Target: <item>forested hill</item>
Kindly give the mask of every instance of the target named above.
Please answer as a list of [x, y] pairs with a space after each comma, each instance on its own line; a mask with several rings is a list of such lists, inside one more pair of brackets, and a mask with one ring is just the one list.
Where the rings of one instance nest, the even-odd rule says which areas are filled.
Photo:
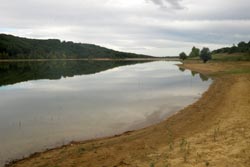
[[233, 47], [227, 47], [215, 50], [212, 52], [213, 54], [224, 53], [232, 54], [233, 53], [245, 53], [250, 54], [250, 41], [247, 43], [243, 41], [241, 42], [240, 42], [236, 45], [231, 46]]
[[32, 39], [22, 38], [10, 35], [0, 34], [0, 59], [59, 59], [92, 58], [149, 58], [150, 56], [141, 55], [130, 53], [120, 52], [109, 49], [95, 45], [90, 44], [74, 43], [70, 41], [69, 42], [61, 41], [57, 39], [53, 39], [43, 40]]

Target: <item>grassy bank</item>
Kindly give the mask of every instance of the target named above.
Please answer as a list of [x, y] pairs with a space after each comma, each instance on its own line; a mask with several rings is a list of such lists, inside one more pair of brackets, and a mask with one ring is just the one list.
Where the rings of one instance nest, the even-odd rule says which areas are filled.
[[234, 53], [230, 54], [226, 53], [220, 53], [212, 55], [213, 60], [217, 60], [230, 61], [244, 61], [248, 60], [249, 62], [250, 58], [250, 53]]
[[63, 166], [70, 167], [74, 166], [91, 167], [116, 167], [120, 166], [143, 167], [197, 167], [216, 166], [223, 167], [230, 166], [245, 167], [250, 166], [250, 95], [250, 62], [215, 62], [204, 64], [197, 61], [186, 61], [181, 67], [193, 70], [211, 76], [214, 80], [208, 91], [204, 93], [200, 99], [195, 103], [185, 108], [161, 123], [153, 126], [136, 131], [128, 132], [118, 136], [83, 142], [76, 142], [69, 145], [44, 152], [35, 154], [28, 158], [9, 165], [10, 166], [29, 167], [27, 166], [38, 167], [59, 167]]

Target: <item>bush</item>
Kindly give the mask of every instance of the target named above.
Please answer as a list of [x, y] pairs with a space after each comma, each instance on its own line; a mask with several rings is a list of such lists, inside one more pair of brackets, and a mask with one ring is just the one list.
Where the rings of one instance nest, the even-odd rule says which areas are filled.
[[205, 63], [209, 60], [211, 60], [212, 59], [210, 50], [208, 50], [210, 49], [205, 47], [201, 50], [200, 57], [203, 61]]
[[186, 53], [183, 52], [179, 54], [179, 58], [183, 60], [185, 60], [187, 57]]

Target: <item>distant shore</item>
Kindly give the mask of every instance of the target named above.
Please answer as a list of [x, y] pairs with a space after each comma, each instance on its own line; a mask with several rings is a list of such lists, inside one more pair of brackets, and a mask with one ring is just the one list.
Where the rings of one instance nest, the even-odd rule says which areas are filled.
[[33, 166], [86, 166], [90, 167], [105, 166], [129, 166], [133, 167], [164, 166], [178, 167], [183, 166], [189, 167], [194, 166], [250, 166], [249, 156], [250, 154], [250, 146], [248, 142], [250, 139], [250, 105], [249, 101], [250, 87], [250, 62], [214, 62], [203, 64], [197, 61], [186, 61], [185, 63], [178, 66], [208, 75], [213, 78], [214, 82], [198, 101], [182, 110], [158, 124], [139, 130], [111, 137], [81, 142], [73, 142], [65, 146], [40, 153], [33, 154], [28, 158], [10, 163], [8, 166], [22, 167]]
[[0, 62], [19, 62], [36, 61], [179, 61], [179, 59], [177, 58], [129, 58], [119, 59], [103, 58], [94, 58], [92, 59], [84, 58], [82, 59], [0, 59]]

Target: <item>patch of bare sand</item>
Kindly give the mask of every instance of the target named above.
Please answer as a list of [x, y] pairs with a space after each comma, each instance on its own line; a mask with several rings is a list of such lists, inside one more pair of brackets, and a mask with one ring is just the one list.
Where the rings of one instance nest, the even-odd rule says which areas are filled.
[[91, 167], [119, 167], [117, 166], [146, 167], [152, 166], [159, 167], [204, 167], [208, 166], [227, 167], [246, 167], [250, 166], [250, 87], [250, 74], [225, 75], [221, 73], [230, 69], [245, 67], [250, 67], [250, 62], [228, 63], [214, 63], [202, 64], [195, 62], [188, 62], [181, 66], [196, 71], [211, 75], [219, 73], [214, 79], [214, 83], [210, 87], [208, 91], [204, 93], [201, 99], [172, 116], [162, 123], [140, 130], [132, 132], [128, 132], [119, 136], [95, 140], [79, 143], [73, 143], [70, 145], [34, 155], [27, 159], [22, 160], [10, 165], [11, 166], [22, 167], [37, 166], [51, 167], [60, 166], [70, 167], [74, 166]]

